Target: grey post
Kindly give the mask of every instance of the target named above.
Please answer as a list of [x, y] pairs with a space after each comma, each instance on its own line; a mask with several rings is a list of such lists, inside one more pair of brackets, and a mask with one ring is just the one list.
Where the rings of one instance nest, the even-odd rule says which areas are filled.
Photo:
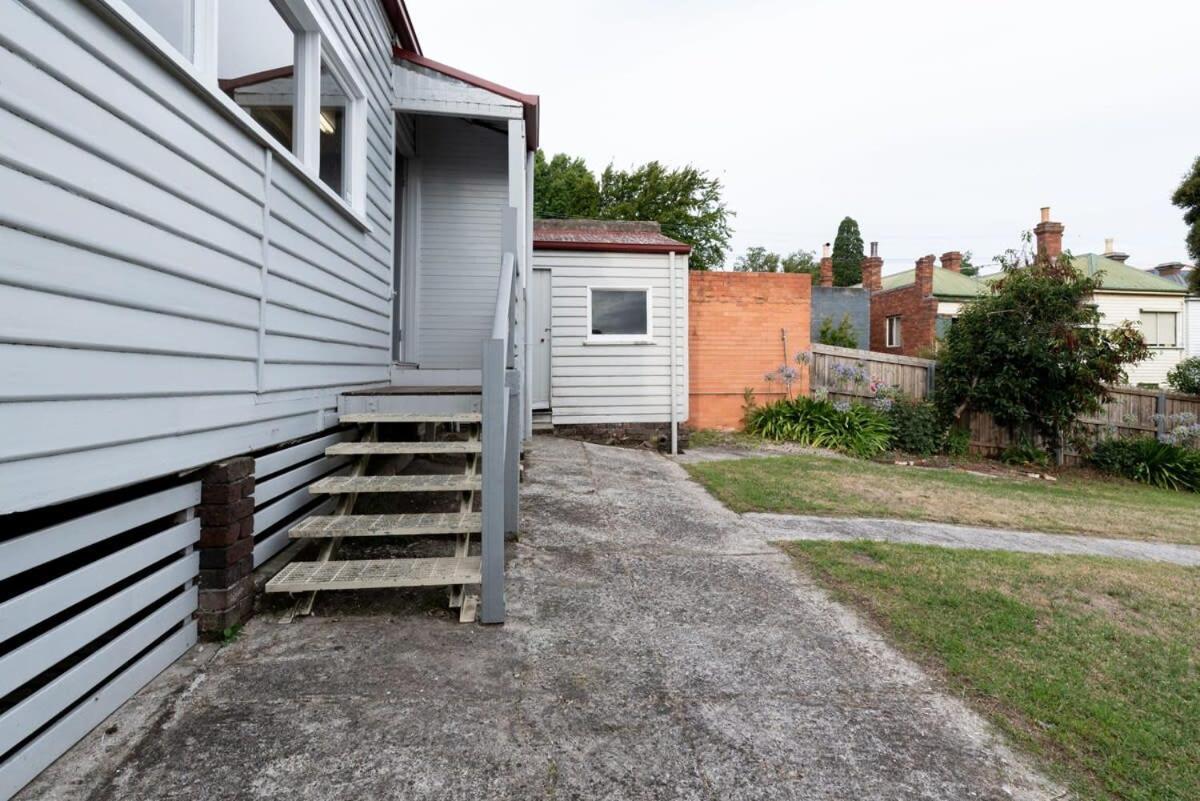
[[1167, 425], [1166, 415], [1167, 407], [1167, 392], [1159, 390], [1156, 399], [1156, 420], [1157, 438], [1161, 441], [1165, 439], [1167, 431], [1166, 429]]
[[519, 528], [519, 481], [521, 436], [523, 428], [521, 395], [522, 385], [522, 374], [520, 370], [512, 370], [509, 376], [507, 431], [505, 457], [505, 535], [516, 535]]
[[482, 366], [482, 468], [481, 606], [480, 617], [482, 623], [503, 623], [505, 616], [504, 571], [505, 487], [504, 480], [508, 389], [505, 385], [505, 343], [503, 339], [491, 338], [483, 341]]

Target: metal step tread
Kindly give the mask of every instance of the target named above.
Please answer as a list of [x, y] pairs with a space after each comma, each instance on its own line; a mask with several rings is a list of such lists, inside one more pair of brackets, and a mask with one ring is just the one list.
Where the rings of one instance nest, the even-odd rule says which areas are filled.
[[437, 413], [411, 412], [353, 412], [338, 415], [341, 423], [358, 423], [365, 424], [390, 423], [479, 423], [482, 419], [481, 412], [459, 412]]
[[481, 580], [481, 558], [477, 556], [447, 557], [311, 562], [292, 562], [282, 569], [266, 586], [266, 592], [304, 592], [320, 590], [338, 590], [479, 584]]
[[429, 442], [351, 442], [339, 443], [327, 448], [325, 452], [327, 456], [352, 455], [390, 455], [413, 454], [463, 454], [480, 453], [482, 449], [481, 443], [477, 441], [433, 441]]
[[416, 536], [429, 534], [476, 533], [482, 532], [482, 515], [478, 513], [420, 513], [412, 514], [310, 516], [291, 529], [289, 536], [294, 539], [309, 538], [404, 536]]
[[384, 493], [391, 492], [425, 492], [482, 490], [482, 477], [478, 475], [459, 475], [374, 476], [348, 477], [334, 476], [320, 479], [309, 486], [310, 494]]

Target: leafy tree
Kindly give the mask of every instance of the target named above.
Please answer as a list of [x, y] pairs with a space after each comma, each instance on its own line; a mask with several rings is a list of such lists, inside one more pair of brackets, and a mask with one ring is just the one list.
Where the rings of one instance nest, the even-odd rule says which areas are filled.
[[748, 248], [745, 254], [737, 258], [734, 265], [734, 272], [778, 272], [780, 268], [780, 258], [779, 254], [769, 251], [759, 245]]
[[786, 273], [806, 273], [813, 275], [819, 273], [819, 265], [814, 252], [810, 251], [797, 250], [781, 258], [781, 270]]
[[551, 219], [578, 218], [597, 218], [600, 213], [600, 189], [596, 178], [581, 158], [573, 158], [565, 154], [556, 154], [548, 162], [542, 150], [538, 150], [535, 156], [535, 183], [534, 214], [536, 218]]
[[835, 324], [832, 317], [828, 316], [823, 318], [818, 335], [819, 344], [853, 349], [858, 347], [858, 340], [856, 332], [849, 314], [843, 316], [841, 323]]
[[1184, 178], [1172, 197], [1173, 204], [1184, 210], [1183, 220], [1190, 227], [1186, 239], [1188, 252], [1197, 265], [1197, 270], [1193, 271], [1191, 279], [1193, 291], [1200, 291], [1200, 279], [1195, 278], [1200, 268], [1200, 157], [1197, 157], [1190, 171]]
[[1129, 322], [1107, 330], [1100, 327], [1100, 314], [1090, 300], [1101, 280], [1076, 273], [1067, 254], [1053, 260], [1039, 258], [1031, 263], [1023, 248], [1019, 256], [1002, 260], [1005, 275], [992, 286], [992, 294], [966, 306], [946, 336], [938, 357], [936, 402], [947, 420], [958, 420], [967, 409], [990, 412], [999, 424], [1013, 428], [1031, 427], [1058, 445], [1080, 415], [1097, 411], [1108, 396], [1105, 385], [1122, 383], [1126, 377], [1124, 367], [1147, 358], [1149, 350], [1139, 331]]
[[832, 254], [833, 277], [835, 286], [850, 286], [862, 282], [861, 264], [864, 254], [863, 241], [858, 224], [854, 219], [847, 217], [840, 223], [834, 243]]
[[960, 272], [964, 275], [969, 276], [974, 276], [978, 274], [979, 268], [972, 263], [973, 253], [968, 250], [962, 254], [962, 259]]
[[706, 270], [720, 266], [729, 247], [731, 213], [722, 200], [722, 186], [719, 180], [692, 166], [670, 169], [656, 160], [628, 171], [616, 169], [611, 163], [603, 172], [600, 182], [600, 217], [610, 219], [658, 221], [664, 234], [688, 244], [693, 248], [689, 263], [691, 269]]
[[1200, 357], [1191, 357], [1180, 362], [1168, 373], [1167, 380], [1169, 386], [1181, 393], [1196, 395], [1200, 395]]

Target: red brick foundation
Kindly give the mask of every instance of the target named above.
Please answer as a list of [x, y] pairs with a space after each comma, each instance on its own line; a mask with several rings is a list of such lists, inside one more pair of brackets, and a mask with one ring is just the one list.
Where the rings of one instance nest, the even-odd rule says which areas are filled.
[[253, 568], [254, 458], [241, 457], [211, 465], [202, 475], [202, 495], [198, 512], [201, 522], [199, 600], [198, 620], [201, 632], [208, 637], [220, 637], [228, 628], [245, 622], [252, 614], [254, 593]]
[[[810, 350], [812, 279], [808, 274], [692, 272], [689, 277], [689, 429], [741, 429], [745, 389], [752, 388], [759, 403], [784, 397], [782, 385], [765, 381], [765, 376], [785, 363], [799, 371], [799, 378], [793, 386], [793, 396], [808, 393], [808, 371], [795, 361], [796, 354]], [[787, 337], [786, 358], [782, 333]]]

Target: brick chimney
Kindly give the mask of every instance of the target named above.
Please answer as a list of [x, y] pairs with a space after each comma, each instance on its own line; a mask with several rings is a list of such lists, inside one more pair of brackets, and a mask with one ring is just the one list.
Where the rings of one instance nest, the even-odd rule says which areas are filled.
[[1041, 212], [1041, 220], [1034, 230], [1037, 244], [1037, 254], [1039, 258], [1056, 259], [1062, 254], [1062, 236], [1065, 229], [1064, 225], [1050, 220], [1050, 207], [1042, 207]]
[[955, 251], [943, 253], [941, 259], [941, 268], [957, 273], [960, 273], [963, 259], [961, 252]]
[[822, 257], [820, 261], [819, 285], [823, 287], [833, 287], [833, 265], [830, 253], [830, 247], [829, 243], [824, 243], [822, 250]]
[[861, 264], [863, 288], [870, 292], [879, 292], [882, 288], [881, 280], [883, 260], [878, 254], [878, 242], [870, 242], [870, 256], [864, 258]]
[[933, 274], [935, 257], [931, 253], [921, 258], [916, 261], [915, 276], [915, 283], [920, 297], [930, 297], [933, 293]]
[[1129, 254], [1115, 250], [1115, 240], [1112, 238], [1105, 238], [1105, 251], [1102, 255], [1107, 258], [1118, 262], [1123, 263], [1129, 258]]

